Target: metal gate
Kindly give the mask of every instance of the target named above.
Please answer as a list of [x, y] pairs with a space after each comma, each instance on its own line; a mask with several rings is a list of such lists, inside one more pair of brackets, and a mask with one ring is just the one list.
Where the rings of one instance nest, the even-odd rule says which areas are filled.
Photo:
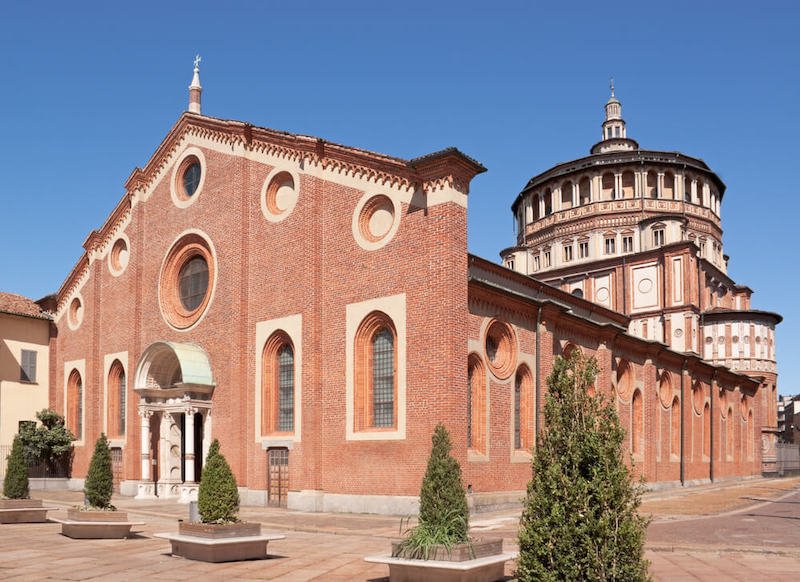
[[113, 483], [113, 490], [116, 494], [120, 492], [120, 483], [122, 479], [123, 465], [123, 461], [122, 448], [114, 447], [110, 449], [112, 467]]
[[286, 507], [287, 503], [288, 483], [289, 478], [288, 471], [288, 456], [289, 452], [287, 448], [271, 448], [267, 450], [268, 458], [267, 504], [271, 507]]

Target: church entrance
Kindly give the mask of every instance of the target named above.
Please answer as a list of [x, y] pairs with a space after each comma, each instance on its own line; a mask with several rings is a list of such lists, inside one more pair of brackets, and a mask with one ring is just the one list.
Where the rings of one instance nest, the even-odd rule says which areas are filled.
[[200, 476], [211, 438], [211, 398], [215, 386], [207, 354], [198, 345], [167, 342], [158, 342], [145, 349], [137, 366], [134, 389], [140, 398], [139, 405], [142, 456], [141, 477], [136, 498], [176, 498], [183, 502], [196, 501]]

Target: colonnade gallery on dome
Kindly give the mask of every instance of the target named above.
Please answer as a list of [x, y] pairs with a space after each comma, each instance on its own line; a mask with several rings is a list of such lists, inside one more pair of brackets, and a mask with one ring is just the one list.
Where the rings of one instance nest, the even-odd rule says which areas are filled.
[[606, 105], [601, 138], [587, 156], [558, 165], [532, 177], [512, 202], [518, 234], [499, 264], [467, 253], [467, 227], [470, 181], [486, 168], [454, 147], [408, 160], [202, 113], [199, 70], [195, 68], [187, 111], [180, 116], [143, 168], [135, 168], [125, 183], [125, 194], [104, 223], [86, 237], [84, 252], [55, 295], [39, 303], [54, 314], [49, 356], [50, 402], [77, 435], [71, 484], [81, 486], [96, 439], [102, 431], [110, 437], [117, 490], [139, 498], [195, 499], [210, 441], [218, 438], [247, 503], [317, 511], [413, 513], [434, 427], [440, 421], [448, 427], [475, 507], [517, 500], [529, 480], [535, 436], [541, 429], [546, 380], [555, 358], [576, 349], [597, 359], [600, 371], [594, 387], [616, 404], [637, 475], [662, 486], [758, 475], [774, 462], [777, 401], [774, 332], [781, 316], [750, 307], [751, 289], [729, 278], [719, 215], [726, 185], [701, 159], [679, 153], [644, 150], [627, 133], [619, 100], [613, 95]]

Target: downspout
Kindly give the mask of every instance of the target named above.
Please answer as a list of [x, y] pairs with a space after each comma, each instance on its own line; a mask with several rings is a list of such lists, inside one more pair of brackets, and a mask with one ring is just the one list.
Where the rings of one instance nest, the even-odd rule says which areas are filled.
[[709, 439], [710, 437], [709, 450], [710, 457], [709, 460], [709, 473], [710, 481], [714, 483], [714, 456], [715, 452], [714, 441], [714, 403], [715, 399], [714, 394], [717, 389], [716, 382], [717, 370], [714, 369], [711, 382], [710, 397], [710, 408], [709, 431]]
[[535, 346], [535, 397], [534, 401], [535, 411], [534, 417], [535, 427], [535, 437], [537, 440], [541, 427], [541, 421], [540, 417], [541, 405], [541, 390], [540, 367], [541, 325], [542, 304], [540, 304], [537, 310]]
[[685, 404], [685, 378], [688, 371], [688, 360], [684, 360], [684, 363], [681, 375], [680, 388], [680, 401], [681, 405], [680, 428], [680, 481], [682, 486], [685, 486]]

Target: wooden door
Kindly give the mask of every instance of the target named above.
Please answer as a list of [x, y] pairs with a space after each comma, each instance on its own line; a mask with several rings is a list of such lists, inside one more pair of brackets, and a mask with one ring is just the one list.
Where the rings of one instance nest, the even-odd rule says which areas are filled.
[[267, 450], [268, 458], [268, 483], [267, 490], [268, 494], [267, 503], [269, 507], [286, 507], [287, 503], [288, 485], [288, 454], [289, 452], [287, 448], [271, 448]]

